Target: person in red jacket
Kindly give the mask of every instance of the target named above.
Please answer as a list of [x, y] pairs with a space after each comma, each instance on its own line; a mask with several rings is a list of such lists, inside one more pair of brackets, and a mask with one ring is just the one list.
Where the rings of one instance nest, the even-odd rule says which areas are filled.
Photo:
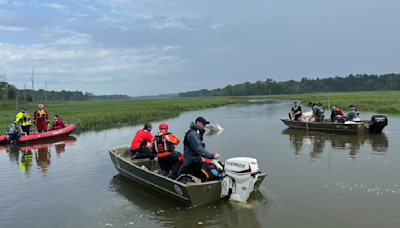
[[151, 145], [147, 146], [148, 142], [152, 143], [153, 139], [153, 135], [150, 133], [152, 128], [152, 127], [151, 123], [145, 123], [144, 128], [136, 132], [136, 134], [131, 144], [132, 159], [148, 158], [152, 158], [153, 157], [153, 153], [151, 147]]
[[59, 115], [55, 115], [54, 118], [55, 122], [53, 123], [52, 128], [48, 129], [51, 130], [57, 130], [63, 128], [64, 128], [64, 126], [63, 119], [58, 116]]
[[34, 113], [34, 117], [33, 121], [35, 125], [36, 124], [38, 131], [38, 132], [42, 132], [47, 131], [47, 124], [49, 123], [48, 112], [43, 108], [43, 104], [39, 104], [38, 107], [38, 111], [37, 109]]

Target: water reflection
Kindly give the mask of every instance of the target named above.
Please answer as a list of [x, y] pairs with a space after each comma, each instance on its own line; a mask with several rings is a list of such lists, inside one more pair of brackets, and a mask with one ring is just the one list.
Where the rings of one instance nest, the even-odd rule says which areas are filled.
[[20, 171], [29, 177], [31, 173], [31, 168], [35, 162], [37, 166], [42, 171], [45, 176], [51, 164], [51, 150], [54, 145], [57, 155], [65, 151], [66, 144], [73, 144], [77, 141], [75, 137], [70, 136], [62, 139], [51, 141], [41, 144], [34, 144], [14, 145], [10, 145], [4, 146], [10, 158], [11, 162], [18, 164]]
[[142, 227], [144, 222], [151, 221], [157, 221], [158, 226], [173, 227], [191, 227], [199, 225], [210, 227], [238, 227], [242, 226], [249, 227], [262, 227], [257, 218], [257, 213], [262, 213], [268, 207], [267, 200], [260, 192], [253, 193], [246, 204], [238, 204], [225, 199], [221, 201], [194, 208], [188, 207], [165, 196], [153, 190], [137, 184], [119, 174], [110, 181], [108, 188], [109, 190], [130, 201], [135, 207], [139, 207], [142, 215], [129, 218], [125, 221], [117, 220], [122, 224], [142, 224], [137, 227]]
[[355, 158], [356, 154], [360, 151], [360, 147], [366, 144], [370, 144], [375, 154], [383, 155], [387, 153], [388, 147], [388, 138], [384, 133], [378, 134], [349, 135], [345, 135], [328, 133], [317, 132], [292, 129], [289, 128], [282, 131], [282, 135], [288, 135], [291, 146], [294, 150], [295, 154], [299, 155], [304, 147], [309, 145], [312, 146], [312, 150], [310, 154], [311, 158], [319, 158], [324, 149], [327, 147], [326, 142], [330, 142], [331, 149], [336, 150], [348, 150], [351, 158]]

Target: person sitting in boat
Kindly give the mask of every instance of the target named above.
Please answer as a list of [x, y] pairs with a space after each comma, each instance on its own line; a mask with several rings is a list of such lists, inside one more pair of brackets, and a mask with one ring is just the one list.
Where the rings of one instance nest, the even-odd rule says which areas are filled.
[[298, 120], [299, 116], [300, 118], [302, 114], [301, 106], [297, 104], [299, 103], [296, 101], [295, 103], [294, 101], [294, 105], [291, 110], [289, 114], [289, 118], [292, 119], [293, 116], [294, 118], [294, 120]]
[[309, 102], [309, 107], [312, 107], [312, 111], [313, 113], [311, 117], [310, 116], [310, 120], [314, 117], [316, 122], [324, 122], [324, 112], [323, 108], [319, 105], [311, 102]]
[[181, 153], [175, 151], [175, 146], [179, 144], [180, 139], [172, 134], [172, 133], [168, 131], [169, 126], [164, 122], [159, 125], [159, 133], [154, 136], [153, 149], [157, 154], [159, 164], [164, 174], [168, 174], [171, 170], [173, 165], [178, 162], [181, 155]]
[[333, 122], [337, 120], [337, 119], [342, 117], [345, 116], [345, 115], [342, 110], [334, 106], [332, 106], [331, 118], [331, 122]]
[[61, 118], [57, 115], [55, 115], [54, 118], [55, 122], [53, 123], [51, 128], [48, 130], [57, 130], [63, 128], [64, 128], [64, 123], [62, 118]]
[[33, 123], [36, 124], [38, 131], [38, 132], [42, 132], [47, 131], [47, 124], [49, 123], [48, 112], [45, 110], [44, 109], [43, 104], [39, 104], [38, 107], [38, 111], [37, 109], [34, 113], [34, 116]]
[[202, 157], [210, 159], [216, 159], [220, 158], [220, 154], [213, 154], [209, 152], [205, 149], [205, 144], [203, 140], [204, 130], [205, 126], [210, 123], [206, 119], [202, 117], [198, 117], [195, 121], [190, 124], [190, 129], [186, 132], [184, 140], [184, 148], [183, 165], [182, 174], [190, 174], [195, 176], [205, 181], [209, 180], [211, 175], [211, 171], [208, 164], [202, 161]]
[[356, 112], [355, 107], [354, 105], [350, 105], [349, 107], [350, 111], [346, 117], [347, 117], [349, 121], [352, 121], [356, 118], [358, 118], [357, 111]]
[[16, 118], [14, 124], [19, 123], [23, 132], [24, 132], [28, 135], [29, 135], [31, 123], [30, 117], [27, 111], [26, 107], [22, 107], [20, 112], [16, 115]]
[[153, 156], [152, 147], [151, 145], [147, 146], [148, 142], [152, 143], [153, 139], [153, 135], [149, 132], [151, 132], [152, 127], [151, 123], [145, 123], [144, 128], [137, 131], [135, 136], [131, 144], [132, 159], [148, 158], [152, 158]]

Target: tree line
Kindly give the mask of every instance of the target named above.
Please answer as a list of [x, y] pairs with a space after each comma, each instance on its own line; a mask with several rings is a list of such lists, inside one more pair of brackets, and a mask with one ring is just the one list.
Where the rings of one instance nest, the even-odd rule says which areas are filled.
[[310, 79], [305, 77], [304, 77], [299, 81], [292, 80], [284, 81], [278, 81], [268, 78], [264, 81], [257, 81], [253, 83], [247, 82], [241, 84], [231, 85], [221, 88], [209, 90], [205, 89], [195, 91], [183, 92], [177, 94], [181, 97], [196, 97], [219, 96], [238, 96], [261, 95], [293, 94], [320, 92], [345, 92], [368, 91], [391, 91], [400, 90], [400, 74], [391, 73], [393, 74], [373, 75], [361, 74], [353, 75], [351, 74], [345, 77], [334, 76], [336, 77]]
[[131, 99], [131, 97], [127, 95], [95, 95], [91, 93], [79, 91], [68, 91], [64, 90], [60, 91], [47, 91], [42, 89], [36, 90], [33, 93], [32, 89], [17, 89], [14, 85], [7, 83], [6, 79], [4, 75], [0, 75], [0, 99], [4, 101], [11, 100], [16, 100], [17, 98], [21, 101], [33, 102], [33, 95], [35, 100], [62, 101], [75, 101], [98, 100], [112, 100]]

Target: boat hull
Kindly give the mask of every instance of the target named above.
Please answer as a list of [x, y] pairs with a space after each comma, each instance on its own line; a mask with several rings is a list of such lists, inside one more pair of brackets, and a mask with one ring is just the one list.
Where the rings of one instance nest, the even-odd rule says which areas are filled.
[[[187, 205], [203, 205], [215, 201], [221, 200], [220, 194], [221, 192], [221, 180], [198, 183], [191, 182], [186, 184], [171, 179], [158, 174], [152, 170], [158, 170], [158, 163], [156, 158], [153, 162], [149, 159], [140, 159], [130, 160], [130, 150], [127, 148], [117, 148], [119, 149], [109, 150], [110, 157], [116, 169], [118, 170], [120, 174], [140, 184], [155, 190], [161, 194], [167, 196]], [[264, 179], [266, 175], [265, 173], [261, 173], [256, 184], [257, 189]], [[148, 168], [143, 170], [142, 166]]]
[[[69, 136], [76, 128], [76, 125], [72, 124], [66, 124], [64, 128], [57, 130], [48, 131], [41, 133], [40, 133], [36, 131], [32, 132], [31, 131], [29, 135], [19, 137], [18, 142], [18, 144], [25, 144], [38, 143], [50, 140], [54, 140]], [[0, 144], [7, 144], [7, 137], [5, 136], [0, 136]]]
[[370, 125], [369, 121], [362, 121], [358, 123], [350, 124], [339, 123], [325, 122], [303, 122], [290, 120], [289, 118], [282, 118], [281, 121], [290, 128], [296, 129], [313, 130], [317, 131], [334, 132], [338, 133], [361, 134], [366, 134], [370, 133]]

